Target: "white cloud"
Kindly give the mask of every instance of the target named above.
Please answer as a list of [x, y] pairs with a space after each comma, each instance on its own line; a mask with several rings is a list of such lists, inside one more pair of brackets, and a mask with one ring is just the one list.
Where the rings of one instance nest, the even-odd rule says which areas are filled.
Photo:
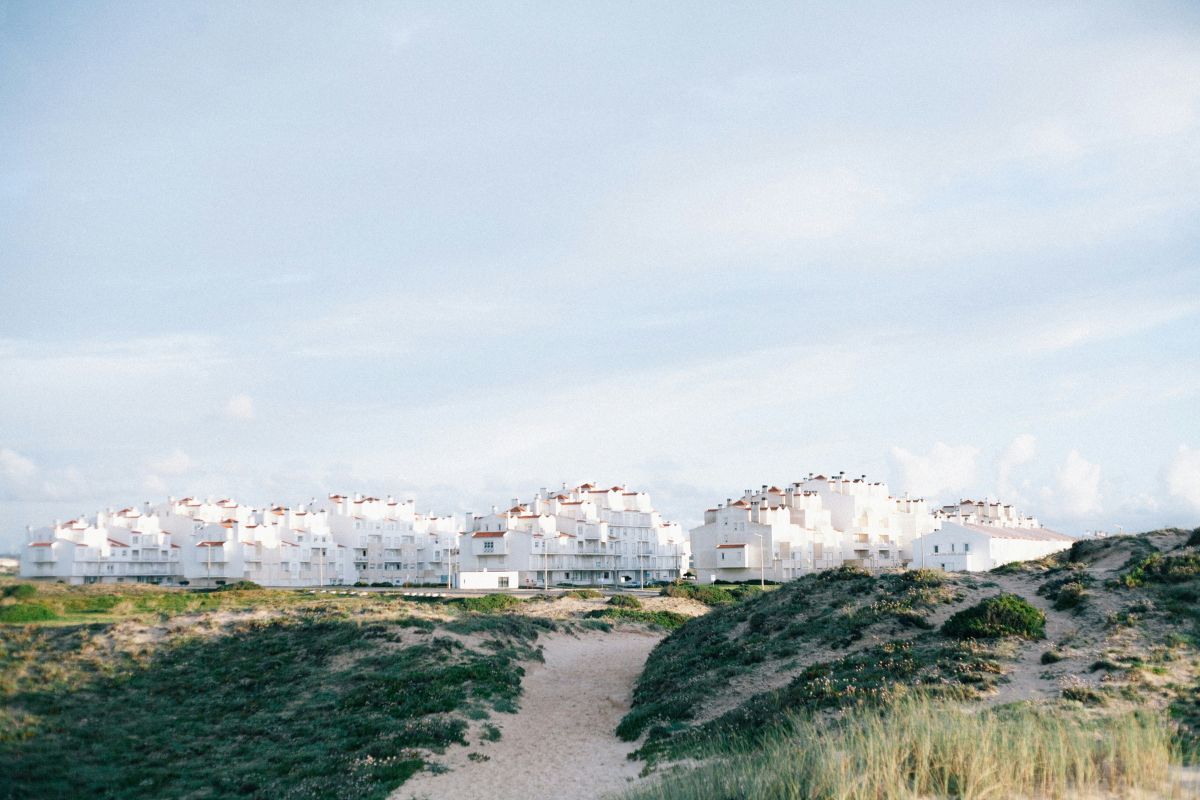
[[1166, 474], [1167, 489], [1171, 497], [1181, 500], [1192, 510], [1200, 511], [1200, 449], [1193, 449], [1181, 444], [1175, 457], [1168, 466]]
[[230, 418], [242, 420], [249, 420], [254, 418], [254, 402], [252, 397], [243, 393], [239, 393], [231, 397], [226, 404], [225, 412]]
[[180, 475], [191, 469], [192, 461], [188, 455], [178, 448], [162, 458], [149, 461], [147, 465], [151, 472], [169, 475]]
[[5, 483], [23, 483], [32, 479], [37, 472], [37, 468], [33, 461], [8, 448], [0, 448], [0, 478], [4, 479]]
[[1069, 515], [1080, 517], [1099, 513], [1102, 509], [1102, 502], [1100, 486], [1101, 476], [1100, 466], [1086, 460], [1076, 450], [1072, 450], [1063, 465], [1056, 470], [1056, 485], [1054, 490], [1049, 494], [1056, 506]]
[[900, 476], [896, 487], [928, 498], [965, 490], [975, 483], [976, 463], [980, 451], [976, 448], [968, 445], [952, 446], [938, 441], [926, 455], [919, 455], [898, 447], [892, 447], [890, 456]]
[[1019, 492], [1012, 480], [1013, 471], [1018, 467], [1028, 463], [1033, 460], [1036, 455], [1036, 437], [1027, 433], [1016, 436], [1001, 455], [998, 465], [997, 487], [1001, 500], [1010, 502], [1019, 499]]

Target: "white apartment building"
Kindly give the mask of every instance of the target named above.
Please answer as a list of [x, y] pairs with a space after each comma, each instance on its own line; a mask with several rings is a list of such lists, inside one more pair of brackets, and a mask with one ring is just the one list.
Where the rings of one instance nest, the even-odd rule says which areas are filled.
[[705, 510], [704, 524], [690, 531], [691, 548], [698, 581], [788, 580], [801, 574], [848, 564], [875, 570], [900, 567], [911, 561], [913, 540], [937, 527], [925, 500], [892, 497], [883, 482], [868, 482], [865, 477], [847, 478], [843, 473], [836, 476], [813, 475], [782, 488], [763, 485], [759, 491], [745, 490], [742, 497]]
[[936, 513], [941, 528], [914, 540], [913, 566], [940, 569], [946, 571], [986, 571], [1007, 563], [1037, 559], [1069, 548], [1076, 539], [1043, 527], [1035, 518], [1022, 515], [1013, 506], [985, 501], [962, 500], [957, 504], [945, 506]]
[[257, 509], [228, 500], [170, 499], [156, 507], [99, 512], [93, 519], [82, 518], [28, 532], [19, 570], [22, 576], [51, 578], [71, 583], [136, 582], [211, 587], [243, 580], [279, 587], [352, 584], [356, 582], [446, 582], [450, 556], [458, 536], [454, 518], [414, 514], [412, 501], [332, 495], [330, 508], [318, 508], [315, 504]]
[[516, 574], [520, 587], [544, 587], [560, 584], [620, 587], [638, 587], [654, 581], [678, 580], [688, 566], [688, 542], [679, 524], [662, 520], [646, 492], [628, 490], [625, 486], [600, 487], [587, 483], [551, 494], [544, 488], [525, 504], [514, 498], [506, 512], [495, 509], [482, 516], [469, 515], [460, 553], [460, 585], [490, 585], [484, 573]]
[[457, 519], [450, 515], [440, 516], [415, 512], [415, 500], [400, 501], [395, 499], [334, 494], [329, 497], [331, 508], [329, 522], [335, 541], [351, 549], [358, 581], [370, 583], [415, 584], [448, 584], [452, 557], [456, 554], [461, 530]]

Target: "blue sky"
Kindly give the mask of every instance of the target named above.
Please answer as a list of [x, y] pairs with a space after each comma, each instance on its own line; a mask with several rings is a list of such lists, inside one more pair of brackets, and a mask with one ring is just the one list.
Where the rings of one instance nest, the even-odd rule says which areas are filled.
[[251, 502], [297, 502], [333, 489], [415, 494], [421, 507], [475, 512], [560, 481], [628, 482], [651, 489], [663, 510], [686, 523], [738, 489], [842, 469], [934, 498], [998, 495], [1068, 532], [1200, 523], [1200, 7], [1189, 3], [704, 4], [700, 3], [0, 3], [0, 549], [18, 542], [25, 525], [175, 494], [231, 494]]

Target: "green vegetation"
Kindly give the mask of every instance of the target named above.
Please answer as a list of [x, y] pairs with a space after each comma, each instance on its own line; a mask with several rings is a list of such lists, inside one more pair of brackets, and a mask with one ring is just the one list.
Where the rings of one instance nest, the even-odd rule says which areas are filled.
[[727, 585], [709, 584], [700, 585], [689, 583], [672, 583], [662, 588], [661, 595], [691, 599], [710, 606], [729, 605], [761, 592], [763, 588], [755, 584], [731, 584]]
[[[630, 741], [649, 731], [647, 742], [639, 755], [651, 758], [670, 757], [703, 750], [714, 741], [759, 730], [784, 710], [831, 708], [869, 696], [883, 696], [900, 680], [948, 681], [955, 687], [983, 685], [997, 668], [970, 645], [950, 645], [930, 632], [923, 613], [958, 597], [958, 592], [941, 573], [923, 570], [874, 577], [860, 570], [850, 568], [809, 575], [766, 593], [752, 593], [743, 601], [721, 606], [674, 632], [654, 650], [634, 691], [633, 707], [618, 727], [618, 735]], [[785, 688], [755, 696], [722, 717], [693, 728], [694, 715], [710, 701], [726, 692], [730, 681], [769, 662], [791, 662], [806, 652], [847, 649], [869, 634], [896, 639], [869, 650], [813, 664]]]
[[2, 596], [6, 598], [12, 598], [17, 601], [29, 599], [36, 595], [37, 591], [35, 585], [24, 583], [11, 584], [3, 588]]
[[565, 592], [564, 596], [579, 599], [595, 599], [600, 598], [604, 595], [599, 591], [594, 589], [577, 589]]
[[1000, 594], [954, 614], [942, 627], [942, 633], [947, 636], [962, 639], [988, 639], [1017, 636], [1029, 639], [1043, 639], [1045, 634], [1045, 614], [1019, 596], [1011, 594]]
[[1121, 578], [1123, 584], [1128, 587], [1139, 587], [1148, 583], [1157, 584], [1170, 584], [1190, 582], [1200, 578], [1200, 554], [1165, 555], [1161, 553], [1153, 553], [1134, 564]]
[[519, 598], [508, 594], [495, 593], [477, 597], [458, 598], [446, 601], [449, 605], [456, 606], [464, 610], [479, 613], [497, 613], [511, 610], [521, 605], [523, 601]]
[[637, 597], [630, 595], [621, 595], [613, 595], [608, 601], [608, 606], [634, 609], [638, 609], [642, 608], [642, 603]]
[[1059, 709], [1043, 710], [1023, 705], [973, 713], [952, 702], [907, 698], [881, 707], [859, 708], [838, 718], [800, 716], [788, 719], [763, 736], [759, 747], [748, 750], [737, 745], [724, 751], [727, 755], [690, 772], [669, 774], [651, 787], [629, 793], [626, 800], [708, 800], [712, 798], [754, 798], [758, 800], [877, 800], [881, 798], [923, 798], [1068, 797], [1164, 786], [1173, 754], [1170, 728], [1158, 715], [1131, 713], [1091, 720]]
[[586, 612], [585, 617], [589, 619], [598, 619], [621, 620], [653, 625], [670, 630], [678, 628], [688, 622], [691, 618], [683, 614], [669, 611], [651, 611], [622, 607], [610, 607]]
[[423, 765], [424, 753], [466, 741], [467, 719], [515, 709], [523, 670], [518, 661], [539, 657], [533, 644], [540, 627], [512, 628], [496, 633], [478, 651], [437, 633], [429, 621], [405, 618], [357, 623], [334, 613], [242, 622], [227, 630], [178, 638], [150, 651], [133, 644], [108, 654], [106, 628], [0, 628], [0, 669], [5, 709], [0, 723], [0, 763], [5, 764], [1, 798], [90, 796], [101, 797], [383, 798]]
[[1044, 651], [1040, 658], [1040, 663], [1044, 665], [1053, 664], [1064, 660], [1064, 656], [1059, 652], [1052, 650]]
[[57, 619], [58, 615], [52, 610], [43, 605], [27, 603], [18, 603], [0, 607], [0, 623], [21, 623], [38, 622]]

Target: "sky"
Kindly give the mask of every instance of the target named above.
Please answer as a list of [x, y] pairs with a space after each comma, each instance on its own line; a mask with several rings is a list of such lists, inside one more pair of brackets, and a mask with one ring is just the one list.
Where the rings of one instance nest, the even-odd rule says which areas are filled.
[[936, 501], [985, 496], [1013, 503], [1065, 533], [1200, 526], [1200, 7], [1194, 3], [590, 3], [0, 2], [0, 550], [18, 548], [26, 526], [175, 495], [233, 496], [249, 503], [301, 503], [334, 490], [415, 496], [421, 510], [476, 513], [544, 488], [587, 480], [646, 488], [667, 517], [695, 525], [704, 509], [746, 488], [845, 470]]

